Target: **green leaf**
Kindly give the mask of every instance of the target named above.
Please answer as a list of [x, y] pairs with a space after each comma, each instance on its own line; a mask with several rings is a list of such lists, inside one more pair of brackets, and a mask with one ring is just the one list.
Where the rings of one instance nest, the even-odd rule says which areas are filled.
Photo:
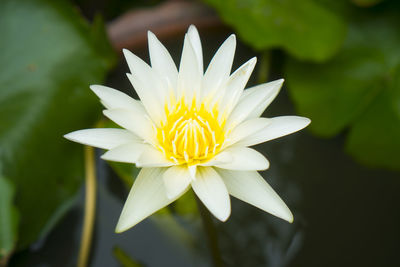
[[116, 246], [113, 249], [113, 253], [114, 257], [118, 260], [119, 264], [123, 267], [141, 267], [144, 266], [135, 260], [122, 249], [120, 247]]
[[139, 169], [133, 164], [116, 162], [108, 161], [108, 163], [118, 176], [123, 182], [127, 188], [131, 188], [133, 184], [134, 180], [137, 176], [139, 172]]
[[18, 212], [16, 208], [13, 203], [15, 192], [15, 188], [13, 183], [0, 175], [0, 266], [6, 266], [8, 258], [14, 249], [17, 239]]
[[399, 115], [400, 87], [397, 80], [400, 63], [400, 26], [398, 20], [387, 15], [359, 19], [350, 27], [348, 36], [343, 48], [333, 59], [324, 64], [314, 64], [291, 60], [287, 63], [286, 75], [290, 92], [300, 113], [311, 118], [312, 122], [310, 128], [315, 134], [325, 137], [331, 137], [350, 127], [350, 135], [348, 141], [348, 151], [361, 161], [374, 166], [395, 169], [400, 169], [400, 163], [399, 152], [400, 148], [398, 135], [400, 128]]
[[356, 5], [362, 7], [368, 7], [373, 6], [383, 1], [384, 0], [350, 0]]
[[346, 33], [346, 24], [342, 18], [316, 0], [291, 1], [287, 0], [204, 0], [217, 10], [223, 20], [228, 24], [235, 28], [241, 38], [250, 45], [259, 50], [279, 47], [283, 48], [296, 57], [300, 59], [307, 59], [317, 61], [322, 61], [332, 57], [341, 45]]
[[74, 8], [64, 1], [37, 0], [2, 0], [0, 4], [0, 35], [3, 39], [0, 43], [0, 63], [3, 67], [0, 76], [0, 163], [3, 167], [3, 173], [12, 180], [16, 187], [16, 204], [20, 212], [19, 247], [23, 248], [45, 233], [67, 209], [81, 183], [83, 176], [83, 152], [81, 146], [69, 142], [62, 137], [66, 133], [83, 128], [90, 128], [100, 114], [98, 101], [88, 88], [90, 84], [101, 82], [114, 60], [114, 55], [105, 36], [102, 23], [99, 19], [91, 28], [81, 17]]
[[393, 75], [394, 81], [389, 82], [383, 91], [353, 126], [350, 131], [347, 144], [347, 150], [361, 162], [368, 165], [379, 167], [384, 167], [389, 169], [400, 170], [400, 82], [400, 65], [398, 69]]

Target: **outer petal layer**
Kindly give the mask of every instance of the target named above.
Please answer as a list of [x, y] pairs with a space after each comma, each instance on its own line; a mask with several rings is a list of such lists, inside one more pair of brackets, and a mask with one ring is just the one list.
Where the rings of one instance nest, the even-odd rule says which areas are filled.
[[162, 152], [150, 145], [147, 145], [143, 150], [139, 158], [135, 164], [139, 167], [165, 167], [175, 165], [173, 161], [172, 160], [168, 160]]
[[260, 130], [246, 137], [241, 139], [242, 140], [235, 145], [242, 146], [250, 146], [265, 142], [271, 140], [296, 132], [304, 128], [311, 122], [308, 118], [296, 116], [279, 116], [281, 117], [276, 117], [269, 119], [270, 124], [266, 126]]
[[234, 127], [242, 122], [247, 119], [256, 118], [260, 116], [277, 95], [282, 85], [284, 80], [280, 78], [280, 80], [275, 81], [259, 85], [245, 90], [240, 99], [237, 105], [234, 109], [230, 115], [226, 124], [226, 128], [230, 129]]
[[202, 87], [202, 99], [212, 102], [211, 101], [212, 98], [216, 98], [218, 92], [223, 93], [223, 91], [221, 87], [225, 85], [228, 79], [230, 74], [234, 56], [236, 45], [236, 39], [234, 34], [228, 37], [218, 50], [212, 59], [208, 67], [204, 76]]
[[211, 167], [198, 167], [196, 178], [192, 182], [192, 187], [194, 191], [199, 198], [215, 217], [222, 221], [226, 221], [231, 213], [230, 198], [226, 187], [224, 183], [218, 173]]
[[107, 152], [101, 156], [102, 159], [111, 161], [129, 163], [136, 163], [146, 146], [148, 146], [147, 144], [139, 143], [135, 142], [137, 143], [127, 143], [112, 149]]
[[139, 138], [130, 132], [124, 129], [102, 128], [98, 128], [94, 129], [88, 129], [75, 131], [68, 134], [64, 135], [64, 137], [72, 141], [87, 145], [96, 147], [104, 149], [111, 149], [123, 144], [131, 142], [139, 141]]
[[293, 216], [288, 207], [257, 171], [234, 171], [219, 169], [216, 170], [221, 176], [230, 194], [235, 197], [259, 208], [289, 222], [293, 222]]
[[225, 169], [238, 170], [265, 170], [269, 168], [269, 163], [267, 159], [259, 152], [251, 148], [243, 147], [232, 147], [225, 149], [223, 153], [227, 153], [231, 155], [232, 159], [229, 163], [218, 163], [213, 166]]
[[228, 81], [226, 85], [226, 89], [224, 97], [221, 103], [221, 109], [225, 115], [229, 115], [239, 100], [248, 81], [257, 61], [255, 57], [246, 62], [240, 67], [230, 76]]
[[[198, 61], [198, 56], [193, 46], [189, 36], [186, 34], [185, 39], [179, 69], [177, 89], [177, 93], [178, 99], [184, 97], [188, 105], [192, 105], [192, 100], [194, 96], [198, 96], [200, 92], [201, 79], [203, 74]], [[197, 101], [200, 97], [196, 97]]]
[[[237, 126], [229, 133], [228, 138], [226, 141], [226, 146], [230, 146], [237, 143], [242, 140], [247, 140], [247, 138], [267, 127], [270, 123], [270, 119], [264, 118], [255, 118], [243, 122], [239, 125]], [[244, 146], [246, 145], [241, 145]]]
[[179, 195], [174, 198], [170, 199], [167, 198], [166, 191], [163, 181], [162, 176], [166, 169], [164, 168], [143, 168], [140, 172], [133, 185], [124, 206], [115, 231], [119, 233], [129, 229], [158, 210], [166, 206], [181, 196]]
[[189, 185], [190, 185], [191, 179], [191, 175], [188, 168], [185, 166], [173, 166], [169, 168], [166, 171], [163, 175], [164, 184], [166, 189], [167, 196], [169, 199], [173, 199], [179, 195], [183, 192], [187, 190]]
[[90, 87], [93, 92], [99, 97], [104, 106], [108, 109], [125, 109], [140, 113], [144, 113], [145, 111], [143, 106], [141, 102], [134, 99], [122, 92], [112, 88], [100, 85], [91, 85]]
[[148, 32], [148, 39], [150, 58], [152, 67], [162, 78], [166, 79], [166, 82], [173, 91], [176, 87], [178, 72], [176, 66], [172, 58], [167, 50], [152, 32]]
[[154, 143], [154, 130], [150, 118], [149, 119], [145, 113], [137, 113], [129, 110], [121, 109], [114, 109], [110, 110], [103, 110], [104, 115], [122, 127], [136, 134], [136, 135], [150, 143]]
[[127, 74], [128, 78], [134, 87], [146, 110], [149, 115], [153, 120], [156, 123], [163, 119], [165, 114], [163, 109], [166, 97], [168, 96], [168, 91], [166, 85], [152, 68], [141, 59], [125, 48], [123, 51], [127, 61], [129, 67], [131, 71], [131, 74]]

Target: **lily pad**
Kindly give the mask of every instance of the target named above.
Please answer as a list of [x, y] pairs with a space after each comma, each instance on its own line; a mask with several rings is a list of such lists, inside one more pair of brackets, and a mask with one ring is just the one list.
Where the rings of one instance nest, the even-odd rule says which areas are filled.
[[351, 26], [343, 49], [331, 60], [324, 64], [307, 63], [292, 59], [288, 63], [286, 70], [286, 75], [290, 92], [300, 113], [310, 117], [313, 122], [309, 127], [315, 134], [325, 137], [331, 137], [351, 128], [347, 142], [347, 150], [359, 160], [373, 166], [400, 170], [400, 156], [398, 152], [400, 148], [400, 87], [399, 80], [400, 54], [400, 27], [398, 20], [387, 15], [355, 20]]
[[96, 121], [100, 106], [96, 98], [88, 88], [89, 84], [101, 82], [114, 60], [114, 56], [105, 36], [103, 24], [99, 20], [91, 27], [69, 3], [62, 1], [38, 0], [2, 0], [0, 4], [0, 35], [3, 39], [0, 43], [0, 63], [3, 67], [0, 76], [0, 162], [4, 175], [12, 180], [16, 188], [16, 205], [20, 213], [19, 238], [19, 248], [23, 248], [45, 234], [64, 212], [73, 198], [83, 179], [83, 152], [81, 146], [72, 144], [63, 139], [62, 135], [74, 130], [89, 127]]
[[204, 0], [217, 10], [223, 20], [237, 31], [242, 40], [246, 42], [253, 47], [260, 50], [281, 47], [297, 58], [318, 61], [323, 61], [331, 57], [341, 46], [346, 34], [346, 22], [337, 14], [318, 0], [305, 0], [301, 1], [281, 0]]
[[15, 188], [12, 182], [1, 176], [0, 177], [0, 266], [7, 266], [7, 261], [13, 250], [16, 244], [17, 238], [18, 212], [16, 208], [13, 203], [15, 192]]

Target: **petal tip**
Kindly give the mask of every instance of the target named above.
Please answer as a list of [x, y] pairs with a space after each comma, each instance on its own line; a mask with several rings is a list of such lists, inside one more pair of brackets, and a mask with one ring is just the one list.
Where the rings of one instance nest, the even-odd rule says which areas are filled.
[[229, 218], [231, 214], [231, 209], [229, 209], [231, 208], [227, 209], [226, 213], [222, 214], [218, 214], [220, 215], [216, 218], [223, 222], [226, 222]]
[[191, 24], [188, 28], [188, 32], [191, 31], [196, 31], [197, 32], [198, 31], [196, 26], [193, 24]]
[[132, 227], [128, 227], [124, 225], [121, 225], [118, 221], [118, 223], [115, 229], [115, 233], [118, 233], [119, 234], [126, 231], [130, 228]]
[[93, 91], [98, 90], [99, 85], [90, 85], [89, 88]]
[[68, 140], [73, 141], [73, 133], [75, 132], [73, 132], [63, 135], [63, 139], [64, 138]]
[[129, 54], [130, 53], [131, 53], [128, 49], [124, 48], [123, 47], [122, 51], [124, 54], [125, 55]]
[[285, 220], [289, 223], [293, 223], [294, 219], [294, 218], [293, 214], [289, 211], [291, 213], [287, 214], [289, 215], [283, 218], [281, 218]]

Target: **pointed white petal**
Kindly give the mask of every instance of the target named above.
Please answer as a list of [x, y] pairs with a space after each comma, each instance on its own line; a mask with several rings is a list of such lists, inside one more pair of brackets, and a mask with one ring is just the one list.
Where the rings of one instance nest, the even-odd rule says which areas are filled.
[[196, 55], [198, 66], [198, 68], [202, 75], [203, 71], [203, 58], [202, 47], [200, 37], [197, 29], [194, 25], [190, 25], [188, 31], [188, 35], [193, 48]]
[[218, 164], [223, 164], [232, 162], [233, 158], [231, 154], [224, 151], [222, 151], [216, 155], [210, 160], [204, 163], [198, 165], [201, 166], [214, 166]]
[[198, 95], [199, 93], [202, 75], [201, 71], [199, 68], [199, 64], [197, 64], [197, 57], [192, 45], [190, 41], [188, 36], [186, 34], [185, 38], [183, 50], [180, 65], [178, 77], [178, 86], [177, 91], [178, 97], [185, 97], [186, 103], [191, 106], [193, 97]]
[[127, 75], [137, 93], [139, 97], [142, 101], [147, 111], [151, 117], [155, 121], [153, 122], [158, 122], [162, 117], [164, 105], [167, 99], [168, 93], [167, 85], [161, 81], [159, 77], [150, 66], [141, 59], [125, 48], [123, 51], [132, 75]]
[[148, 144], [139, 143], [135, 142], [136, 143], [129, 143], [121, 145], [110, 150], [101, 156], [102, 159], [110, 161], [129, 163], [136, 163], [139, 157], [143, 151], [146, 146], [148, 146]]
[[168, 51], [152, 32], [148, 31], [148, 41], [149, 49], [151, 64], [152, 68], [158, 72], [163, 78], [167, 79], [167, 84], [171, 85], [171, 89], [175, 89], [176, 87], [178, 73], [177, 68], [171, 56]]
[[230, 198], [226, 187], [221, 178], [215, 170], [211, 167], [198, 167], [196, 179], [192, 181], [192, 187], [194, 191], [199, 198], [203, 203], [215, 217], [222, 221], [226, 221], [231, 213]]
[[170, 199], [176, 198], [178, 196], [182, 194], [182, 192], [186, 191], [191, 181], [191, 174], [189, 173], [189, 169], [185, 166], [173, 166], [167, 169], [165, 173], [163, 175], [164, 184], [166, 189], [167, 197]]
[[126, 109], [135, 111], [140, 112], [144, 112], [144, 108], [140, 101], [134, 99], [122, 92], [112, 88], [100, 85], [91, 85], [90, 88], [100, 99], [104, 106], [108, 109]]
[[293, 216], [288, 207], [257, 171], [233, 171], [220, 169], [216, 169], [222, 178], [230, 194], [235, 197], [259, 208], [289, 222], [293, 222]]
[[146, 114], [142, 114], [130, 111], [131, 110], [117, 109], [110, 110], [103, 110], [104, 115], [122, 127], [130, 131], [131, 131], [144, 140], [149, 141], [147, 142], [153, 143], [154, 137], [155, 139], [155, 134], [153, 126], [151, 122], [150, 118], [148, 118]]
[[224, 98], [223, 98], [221, 103], [221, 107], [225, 112], [225, 114], [230, 114], [230, 113], [236, 105], [241, 96], [242, 93], [246, 85], [255, 66], [256, 62], [256, 58], [254, 57], [245, 63], [231, 75], [226, 85], [226, 89]]
[[267, 159], [263, 155], [257, 151], [253, 149], [245, 147], [229, 147], [223, 151], [232, 155], [232, 161], [228, 163], [217, 164], [214, 166], [225, 169], [238, 170], [265, 170], [269, 168], [269, 163]]
[[197, 166], [196, 165], [192, 165], [188, 167], [189, 173], [190, 173], [190, 177], [193, 179], [195, 179], [197, 170]]
[[241, 139], [242, 140], [235, 145], [242, 146], [250, 146], [265, 142], [271, 140], [293, 133], [300, 130], [304, 128], [311, 122], [308, 118], [296, 116], [281, 116], [279, 117], [269, 118], [270, 124], [258, 131], [253, 134]]
[[277, 95], [282, 85], [284, 80], [280, 79], [275, 81], [259, 85], [245, 90], [243, 94], [238, 103], [230, 115], [227, 121], [226, 126], [227, 129], [230, 129], [247, 119], [255, 118], [260, 116], [266, 108], [273, 100]]
[[168, 160], [162, 152], [154, 147], [149, 145], [144, 148], [139, 158], [135, 164], [139, 167], [165, 167], [175, 165], [175, 164], [172, 160]]
[[[226, 147], [230, 146], [242, 140], [246, 139], [250, 136], [258, 132], [264, 128], [271, 123], [270, 119], [264, 118], [256, 118], [248, 120], [247, 120], [243, 122], [234, 128], [229, 134], [225, 144]], [[241, 143], [240, 144], [241, 146], [245, 146]]]
[[212, 59], [208, 67], [204, 76], [202, 87], [202, 98], [209, 98], [213, 97], [217, 93], [221, 93], [222, 88], [228, 80], [230, 74], [236, 47], [236, 39], [234, 33], [225, 40], [225, 41], [220, 47]]
[[158, 125], [160, 121], [162, 121], [165, 117], [165, 113], [163, 109], [165, 103], [160, 99], [163, 97], [158, 97], [159, 95], [153, 91], [148, 89], [149, 85], [144, 81], [135, 75], [127, 73], [127, 76], [142, 102], [147, 113], [154, 123]]
[[88, 129], [75, 131], [68, 134], [64, 135], [64, 137], [72, 141], [87, 145], [96, 147], [104, 149], [111, 149], [116, 147], [122, 144], [134, 141], [139, 141], [139, 138], [132, 133], [124, 129], [102, 128], [98, 128], [96, 129]]
[[170, 199], [167, 198], [166, 191], [162, 177], [165, 170], [165, 168], [143, 168], [140, 172], [133, 185], [124, 206], [116, 228], [116, 232], [119, 233], [127, 230], [155, 212], [171, 203], [179, 197], [179, 195], [174, 198]]

